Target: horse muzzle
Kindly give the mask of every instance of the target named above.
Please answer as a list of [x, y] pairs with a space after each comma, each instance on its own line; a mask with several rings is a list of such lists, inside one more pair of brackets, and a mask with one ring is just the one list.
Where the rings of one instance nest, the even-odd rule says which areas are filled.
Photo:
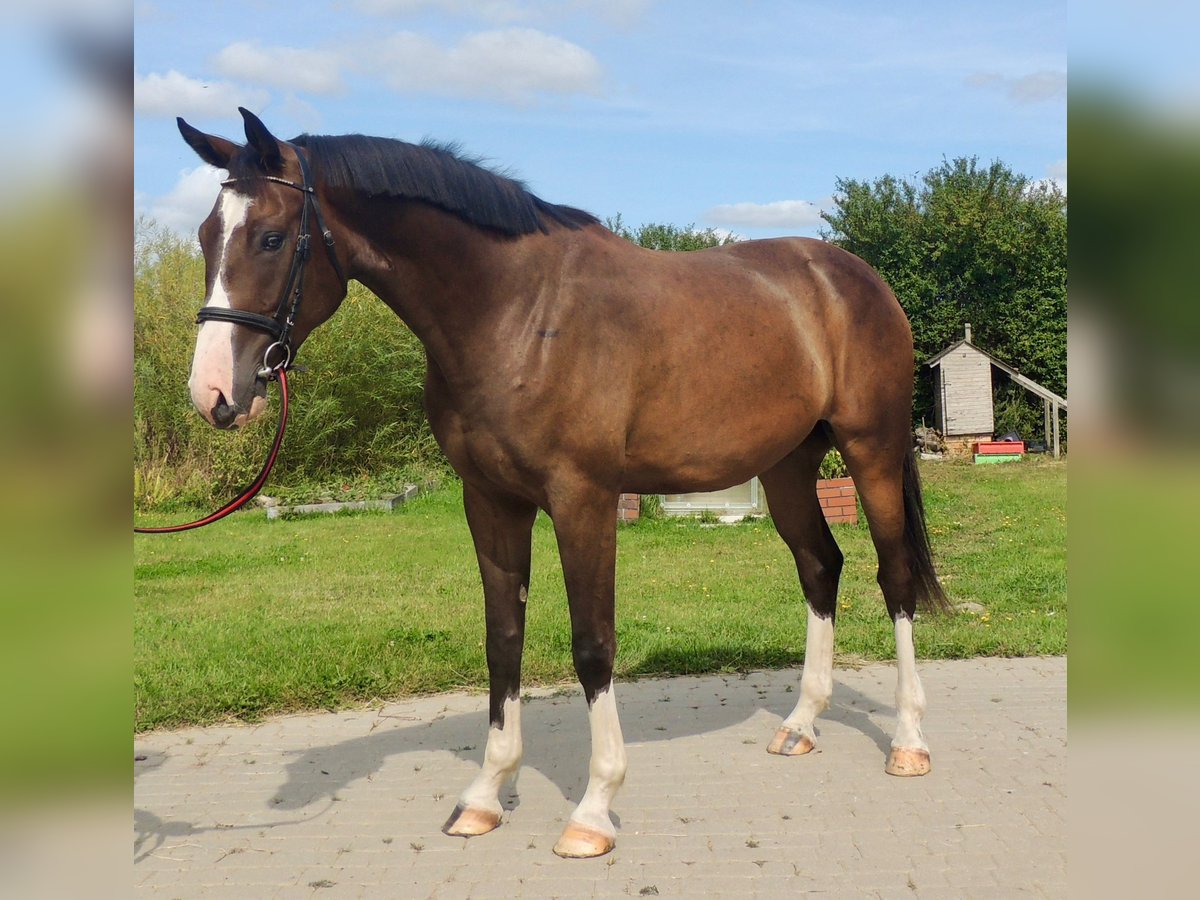
[[256, 378], [249, 402], [233, 402], [219, 389], [214, 388], [201, 392], [201, 396], [193, 396], [193, 402], [200, 414], [212, 425], [223, 430], [237, 429], [259, 417], [267, 408], [266, 390], [267, 384], [264, 378]]

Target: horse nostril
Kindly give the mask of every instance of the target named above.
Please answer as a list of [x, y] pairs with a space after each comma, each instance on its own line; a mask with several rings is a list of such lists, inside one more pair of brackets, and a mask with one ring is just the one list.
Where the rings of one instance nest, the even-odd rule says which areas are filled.
[[227, 428], [232, 424], [238, 414], [237, 406], [228, 404], [223, 394], [224, 393], [218, 392], [217, 400], [212, 408], [211, 412], [214, 423], [221, 428]]

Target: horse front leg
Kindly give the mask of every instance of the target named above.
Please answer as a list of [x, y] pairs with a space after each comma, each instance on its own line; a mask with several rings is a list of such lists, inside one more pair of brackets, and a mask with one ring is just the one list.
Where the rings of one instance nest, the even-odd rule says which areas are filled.
[[566, 509], [555, 518], [555, 528], [564, 574], [572, 627], [573, 662], [587, 701], [592, 744], [587, 789], [553, 850], [561, 857], [582, 858], [601, 856], [614, 848], [616, 833], [610, 814], [612, 800], [625, 778], [627, 761], [612, 681], [616, 644], [615, 630], [616, 492], [590, 490], [574, 495]]
[[442, 829], [447, 835], [472, 836], [488, 833], [499, 825], [502, 812], [499, 793], [504, 784], [518, 773], [523, 751], [520, 722], [520, 674], [523, 649], [526, 604], [530, 576], [531, 532], [537, 507], [522, 500], [490, 494], [464, 482], [464, 504], [477, 555], [483, 584], [486, 616], [486, 651], [490, 683], [490, 727], [481, 771], [460, 797], [457, 805]]

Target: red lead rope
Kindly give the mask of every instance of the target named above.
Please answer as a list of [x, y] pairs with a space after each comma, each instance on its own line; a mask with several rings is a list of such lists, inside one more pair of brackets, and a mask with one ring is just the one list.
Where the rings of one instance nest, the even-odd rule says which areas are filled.
[[270, 452], [261, 470], [252, 483], [248, 486], [230, 503], [218, 510], [200, 519], [182, 524], [158, 527], [134, 527], [134, 533], [174, 533], [194, 529], [216, 522], [247, 504], [263, 487], [274, 465], [281, 447], [288, 416], [288, 404], [289, 400], [287, 378], [285, 369], [281, 367], [274, 372], [279, 384], [281, 401], [279, 418]]

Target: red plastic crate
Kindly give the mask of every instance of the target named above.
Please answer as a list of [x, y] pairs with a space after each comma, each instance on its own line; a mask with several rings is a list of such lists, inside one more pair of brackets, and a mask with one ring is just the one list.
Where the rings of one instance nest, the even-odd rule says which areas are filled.
[[975, 452], [982, 455], [999, 454], [1023, 454], [1025, 451], [1025, 443], [1022, 441], [1015, 441], [1003, 442], [993, 441], [991, 442], [977, 442]]

